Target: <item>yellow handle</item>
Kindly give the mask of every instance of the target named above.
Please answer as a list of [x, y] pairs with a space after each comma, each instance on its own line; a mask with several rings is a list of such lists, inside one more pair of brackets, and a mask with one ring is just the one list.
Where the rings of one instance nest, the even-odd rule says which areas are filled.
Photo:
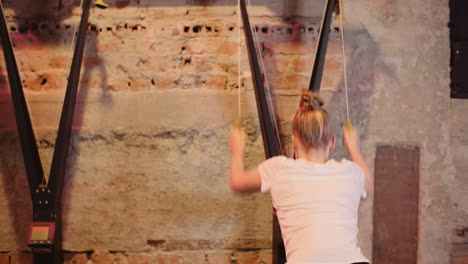
[[103, 8], [103, 9], [108, 7], [108, 4], [104, 3], [104, 1], [102, 0], [96, 0], [95, 5], [98, 7]]
[[234, 126], [239, 129], [243, 128], [242, 127], [242, 121], [240, 117], [236, 118], [236, 120]]
[[346, 123], [346, 127], [349, 131], [352, 127], [352, 124], [350, 119], [347, 119]]

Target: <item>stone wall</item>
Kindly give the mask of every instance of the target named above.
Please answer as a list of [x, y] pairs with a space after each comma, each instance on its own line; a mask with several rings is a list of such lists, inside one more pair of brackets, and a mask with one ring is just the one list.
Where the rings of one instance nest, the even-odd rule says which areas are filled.
[[[64, 214], [64, 246], [69, 263], [85, 263], [89, 259], [95, 262], [142, 263], [149, 261], [160, 263], [229, 263], [271, 263], [271, 203], [269, 197], [259, 194], [239, 195], [228, 192], [229, 151], [227, 145], [227, 134], [238, 113], [238, 99], [240, 90], [242, 118], [249, 136], [245, 163], [252, 167], [264, 158], [262, 143], [243, 34], [237, 23], [236, 0], [184, 1], [115, 0], [104, 10], [94, 8], [91, 13], [67, 178], [63, 200]], [[413, 144], [421, 147], [420, 263], [448, 263], [450, 244], [465, 242], [451, 231], [458, 225], [467, 225], [468, 203], [463, 187], [467, 182], [464, 176], [468, 123], [462, 115], [468, 104], [463, 100], [449, 100], [449, 78], [448, 5], [439, 1], [345, 1], [345, 46], [347, 58], [351, 116], [354, 124], [362, 133], [362, 149], [372, 168], [376, 144]], [[74, 30], [79, 21], [79, 1], [64, 1], [60, 10], [56, 1], [4, 1], [13, 42], [46, 175], [49, 169], [67, 76], [71, 61]], [[323, 4], [318, 1], [258, 1], [249, 10], [256, 30], [286, 149], [289, 153], [290, 120], [296, 105], [298, 91], [308, 85]], [[9, 254], [13, 264], [29, 256], [14, 253], [25, 250], [26, 228], [31, 218], [31, 208], [24, 168], [17, 136], [4, 63], [2, 57], [0, 87], [0, 201], [0, 260]], [[342, 126], [345, 115], [341, 46], [338, 24], [334, 22], [326, 62], [321, 92], [337, 127]], [[366, 256], [372, 256], [372, 197], [362, 203], [360, 210], [360, 244]], [[339, 158], [345, 155], [338, 128], [339, 145], [333, 156]], [[240, 72], [238, 54], [239, 42], [241, 43]], [[212, 262], [218, 254], [222, 260]]]

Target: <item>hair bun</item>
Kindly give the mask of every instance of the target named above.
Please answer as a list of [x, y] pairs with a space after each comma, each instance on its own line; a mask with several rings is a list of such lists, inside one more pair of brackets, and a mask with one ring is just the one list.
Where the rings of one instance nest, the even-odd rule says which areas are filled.
[[307, 111], [320, 110], [324, 103], [323, 102], [321, 98], [315, 93], [308, 90], [303, 90], [301, 91], [300, 102], [299, 107], [304, 110]]

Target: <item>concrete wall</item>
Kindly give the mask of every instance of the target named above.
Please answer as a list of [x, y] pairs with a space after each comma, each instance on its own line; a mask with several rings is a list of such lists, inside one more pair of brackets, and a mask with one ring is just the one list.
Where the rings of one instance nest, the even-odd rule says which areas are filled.
[[[88, 252], [68, 256], [69, 262], [84, 263], [89, 258], [96, 262], [116, 261], [139, 262], [133, 258], [192, 263], [230, 263], [232, 257], [240, 263], [268, 263], [271, 245], [271, 203], [269, 197], [260, 194], [238, 195], [229, 192], [227, 175], [230, 155], [227, 145], [227, 132], [238, 114], [238, 28], [235, 1], [119, 1], [108, 1], [110, 9], [92, 9], [78, 103], [74, 124], [75, 128], [64, 197], [64, 249], [71, 252]], [[449, 100], [449, 75], [448, 4], [440, 1], [345, 0], [345, 42], [352, 121], [362, 131], [362, 150], [372, 168], [376, 144], [413, 144], [421, 147], [420, 263], [448, 263], [451, 244], [465, 242], [451, 230], [459, 225], [467, 225], [468, 203], [465, 193], [467, 179], [463, 173], [466, 166], [468, 121], [463, 114], [468, 107], [465, 100]], [[15, 49], [46, 174], [49, 168], [66, 80], [71, 59], [73, 30], [79, 19], [78, 1], [65, 1], [60, 11], [55, 1], [24, 1], [5, 1]], [[259, 28], [267, 74], [287, 151], [290, 131], [290, 120], [296, 105], [298, 91], [308, 86], [323, 3], [316, 1], [253, 1], [252, 20]], [[13, 252], [25, 249], [25, 241], [31, 210], [23, 163], [15, 126], [3, 58], [1, 64], [0, 105], [2, 116], [0, 120], [0, 252]], [[340, 34], [333, 31], [327, 57], [321, 94], [334, 118], [336, 127], [341, 127], [345, 116]], [[253, 166], [264, 158], [245, 45], [241, 45], [241, 101], [242, 115], [249, 137], [246, 159], [247, 166]], [[372, 197], [362, 203], [360, 210], [360, 244], [366, 256], [372, 256]], [[341, 140], [333, 157], [345, 156]], [[15, 255], [10, 258], [16, 261], [28, 255]]]

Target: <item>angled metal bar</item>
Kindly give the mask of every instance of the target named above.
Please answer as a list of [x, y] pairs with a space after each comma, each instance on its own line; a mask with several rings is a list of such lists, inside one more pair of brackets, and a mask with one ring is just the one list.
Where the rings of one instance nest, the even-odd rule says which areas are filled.
[[[282, 154], [282, 149], [278, 137], [278, 131], [272, 119], [274, 117], [268, 108], [268, 104], [266, 90], [264, 84], [264, 74], [261, 72], [250, 23], [245, 1], [246, 0], [240, 0], [240, 6], [242, 19], [244, 27], [251, 71], [253, 76], [253, 81], [260, 123], [266, 158], [268, 158]], [[273, 213], [273, 264], [282, 264], [286, 263], [286, 258], [285, 251], [277, 216]]]
[[28, 109], [24, 94], [22, 85], [11, 41], [4, 14], [2, 2], [0, 0], [0, 13], [1, 17], [0, 22], [0, 38], [4, 53], [10, 87], [16, 120], [25, 167], [31, 193], [33, 196], [33, 189], [37, 188], [43, 178], [43, 170], [40, 159], [36, 142]]
[[66, 174], [67, 162], [70, 145], [74, 113], [83, 57], [91, 3], [91, 0], [84, 0], [83, 5], [83, 9], [71, 67], [63, 106], [56, 141], [50, 173], [48, 186], [49, 196], [52, 206], [48, 208], [54, 211], [44, 210], [47, 214], [44, 216], [50, 215], [50, 218], [40, 219], [40, 221], [49, 221], [55, 223], [54, 245], [53, 243], [52, 255], [36, 254], [34, 257], [34, 264], [44, 263], [51, 260], [55, 263], [63, 263], [62, 252], [62, 199], [63, 187]]
[[68, 154], [70, 144], [73, 120], [74, 113], [81, 70], [81, 66], [83, 58], [86, 35], [91, 4], [91, 0], [85, 0], [83, 4], [83, 11], [80, 23], [71, 67], [63, 106], [61, 116], [53, 157], [49, 179], [49, 186], [57, 196], [56, 203], [60, 203], [61, 193], [65, 176]]
[[240, 0], [241, 12], [248, 51], [250, 66], [253, 76], [253, 81], [257, 104], [257, 108], [259, 115], [261, 128], [265, 151], [267, 158], [279, 155], [282, 153], [280, 143], [277, 138], [278, 133], [277, 129], [274, 125], [272, 118], [273, 118], [268, 107], [266, 91], [264, 84], [264, 76], [261, 71], [253, 37], [253, 36], [245, 2], [245, 0]]
[[336, 0], [327, 0], [326, 2], [325, 13], [322, 22], [315, 56], [314, 61], [312, 73], [309, 86], [309, 90], [315, 92], [319, 92], [320, 90], [325, 59], [328, 42], [333, 11], [334, 11], [336, 4]]

